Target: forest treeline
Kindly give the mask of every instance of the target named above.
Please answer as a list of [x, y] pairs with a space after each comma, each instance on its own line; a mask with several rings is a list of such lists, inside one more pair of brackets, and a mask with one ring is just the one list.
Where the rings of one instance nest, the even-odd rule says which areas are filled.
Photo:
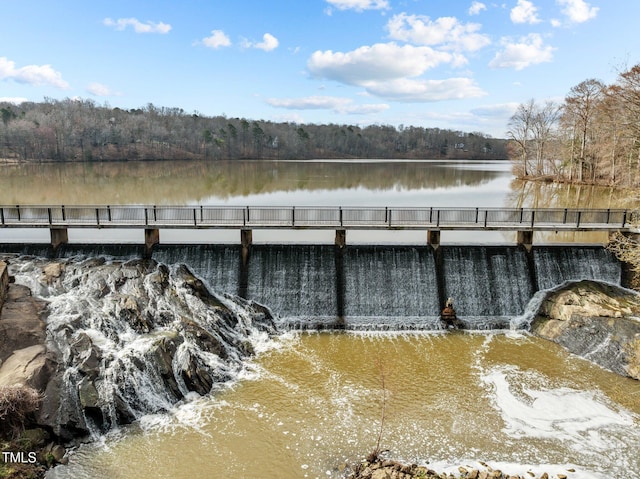
[[562, 103], [550, 101], [540, 102], [533, 99], [519, 106], [509, 122], [508, 141], [507, 147], [510, 159], [514, 162], [514, 172], [518, 177], [591, 184], [603, 184], [629, 188], [640, 187], [640, 63], [631, 68], [619, 73], [615, 82], [609, 86], [596, 79], [588, 79], [571, 88]]
[[351, 125], [282, 123], [188, 113], [179, 108], [158, 107], [151, 104], [141, 108], [129, 110], [97, 104], [91, 100], [77, 99], [46, 99], [42, 102], [26, 102], [19, 105], [0, 103], [0, 159], [13, 159], [33, 161], [76, 161], [188, 159], [274, 159], [278, 160], [324, 158], [431, 158], [506, 159], [505, 139], [493, 139], [488, 135], [434, 128], [376, 125], [361, 127]]

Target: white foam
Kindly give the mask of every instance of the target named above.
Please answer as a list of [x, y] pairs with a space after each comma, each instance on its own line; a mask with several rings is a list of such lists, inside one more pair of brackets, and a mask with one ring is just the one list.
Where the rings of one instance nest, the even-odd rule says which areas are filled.
[[[612, 404], [605, 395], [598, 391], [582, 391], [564, 387], [544, 386], [544, 378], [526, 379], [522, 376], [528, 374], [513, 367], [494, 367], [481, 375], [482, 382], [490, 386], [492, 402], [501, 415], [505, 425], [503, 429], [504, 433], [514, 438], [536, 438], [543, 439], [570, 449], [583, 456], [609, 456], [621, 446], [621, 437], [627, 447], [640, 446], [640, 435], [636, 427], [640, 418], [619, 406]], [[537, 389], [522, 384], [539, 384], [543, 385]]]

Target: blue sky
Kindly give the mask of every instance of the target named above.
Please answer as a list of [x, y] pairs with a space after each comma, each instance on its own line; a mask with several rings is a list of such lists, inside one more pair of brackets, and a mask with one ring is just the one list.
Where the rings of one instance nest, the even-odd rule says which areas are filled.
[[314, 123], [410, 125], [482, 132], [504, 138], [507, 122], [518, 104], [531, 98], [561, 100], [573, 86], [590, 77], [613, 83], [618, 72], [640, 62], [640, 0], [510, 0], [498, 2], [483, 0], [123, 0], [0, 0], [0, 99], [39, 101], [79, 97], [127, 109], [148, 105], [183, 108], [187, 112], [262, 120]]

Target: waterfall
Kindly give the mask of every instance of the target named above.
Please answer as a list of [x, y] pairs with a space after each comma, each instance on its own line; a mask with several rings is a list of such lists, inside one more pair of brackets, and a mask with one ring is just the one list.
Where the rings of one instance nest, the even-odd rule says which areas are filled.
[[161, 244], [154, 247], [153, 258], [164, 264], [174, 264], [178, 263], [187, 264], [196, 275], [200, 277], [216, 291], [232, 294], [238, 294], [240, 282], [239, 278], [240, 266], [240, 245], [200, 245], [196, 244], [174, 245], [165, 245]]
[[10, 269], [17, 282], [29, 286], [34, 294], [47, 299], [47, 347], [56, 357], [57, 372], [49, 382], [41, 412], [41, 423], [50, 426], [58, 436], [66, 440], [82, 434], [98, 433], [119, 424], [131, 422], [147, 414], [167, 411], [178, 402], [194, 394], [205, 395], [222, 383], [234, 379], [242, 368], [243, 359], [252, 353], [256, 344], [275, 332], [270, 312], [264, 307], [234, 296], [215, 294], [183, 265], [167, 266], [152, 260], [108, 261], [102, 258], [49, 261], [35, 258], [11, 258]]
[[[447, 298], [453, 298], [455, 310], [465, 327], [472, 329], [508, 328], [510, 318], [521, 316], [536, 291], [548, 290], [569, 280], [590, 279], [621, 284], [621, 265], [610, 252], [599, 246], [534, 246], [531, 252], [517, 246], [472, 246], [442, 245], [435, 251], [429, 246], [399, 245], [391, 246], [351, 245], [341, 248], [331, 245], [277, 245], [253, 244], [243, 264], [241, 245], [159, 245], [154, 246], [153, 259], [164, 264], [185, 264], [216, 292], [235, 295], [266, 305], [273, 310], [279, 329], [441, 329], [439, 314]], [[100, 256], [123, 259], [139, 258], [142, 254], [141, 245], [62, 245], [56, 254], [63, 258]], [[42, 245], [16, 245], [11, 251], [26, 254], [50, 253], [50, 247]]]
[[506, 327], [510, 317], [522, 314], [534, 291], [525, 250], [521, 248], [494, 246], [450, 246], [442, 248], [445, 291], [445, 296], [453, 298], [455, 308], [459, 318], [472, 328]]
[[545, 290], [569, 280], [589, 279], [607, 282], [620, 285], [621, 280], [621, 267], [620, 263], [611, 252], [601, 247], [580, 246], [572, 247], [537, 247], [533, 247], [533, 252], [537, 281], [537, 290]]
[[309, 327], [320, 326], [327, 323], [335, 323], [338, 311], [336, 288], [336, 272], [334, 247], [329, 245], [254, 245], [251, 249], [248, 270], [248, 278], [247, 297], [262, 304], [266, 304], [292, 327]]
[[344, 309], [346, 321], [350, 328], [429, 329], [436, 329], [440, 328], [438, 289], [435, 264], [432, 247], [357, 246], [347, 248], [344, 254], [344, 267], [345, 283], [344, 287], [345, 303]]

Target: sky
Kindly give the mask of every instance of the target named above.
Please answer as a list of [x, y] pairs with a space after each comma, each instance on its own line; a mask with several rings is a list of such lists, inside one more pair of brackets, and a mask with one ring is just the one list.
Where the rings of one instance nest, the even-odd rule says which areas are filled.
[[280, 122], [332, 124], [413, 126], [479, 132], [499, 138], [506, 137], [507, 122], [519, 104], [532, 99], [562, 101], [572, 87], [591, 77], [612, 84], [619, 73], [640, 62], [640, 0], [329, 0], [0, 0], [0, 100], [18, 102], [73, 98], [92, 99], [96, 104], [129, 109], [148, 105], [181, 108], [188, 113]]

